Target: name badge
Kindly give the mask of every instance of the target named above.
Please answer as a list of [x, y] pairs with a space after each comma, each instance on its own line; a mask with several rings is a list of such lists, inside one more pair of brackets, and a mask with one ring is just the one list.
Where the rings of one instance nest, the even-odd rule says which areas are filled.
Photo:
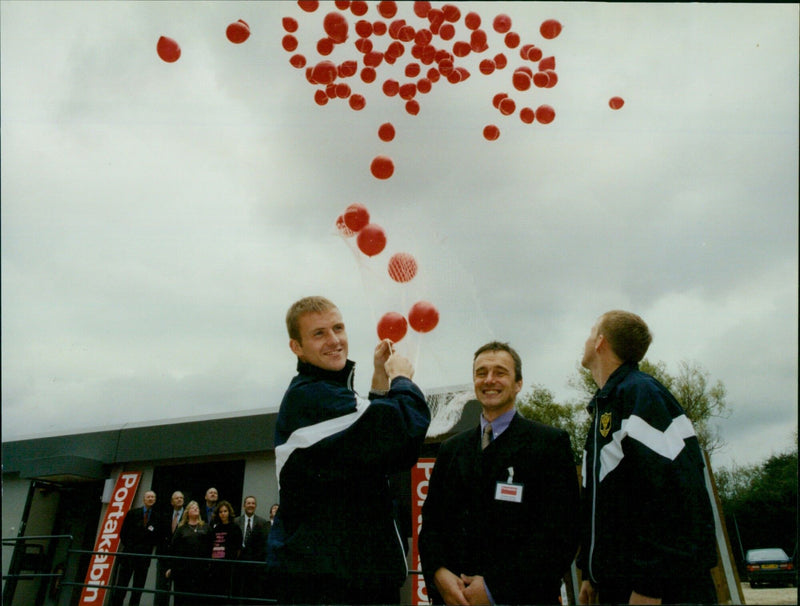
[[522, 502], [523, 490], [524, 486], [521, 484], [498, 482], [496, 486], [495, 499], [496, 500], [520, 503]]

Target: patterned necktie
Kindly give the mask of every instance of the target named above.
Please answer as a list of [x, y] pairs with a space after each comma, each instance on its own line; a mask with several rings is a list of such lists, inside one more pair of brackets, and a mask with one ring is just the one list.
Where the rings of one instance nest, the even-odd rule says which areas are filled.
[[245, 536], [245, 546], [249, 544], [249, 542], [252, 530], [251, 523], [251, 518], [247, 518], [247, 526]]
[[493, 439], [493, 435], [491, 423], [487, 423], [483, 430], [481, 442], [482, 449], [484, 449], [491, 443]]
[[144, 508], [143, 527], [147, 527], [149, 521], [150, 511], [151, 510], [145, 509]]
[[178, 524], [179, 517], [179, 513], [178, 511], [174, 511], [173, 515], [172, 524], [172, 533], [174, 533]]

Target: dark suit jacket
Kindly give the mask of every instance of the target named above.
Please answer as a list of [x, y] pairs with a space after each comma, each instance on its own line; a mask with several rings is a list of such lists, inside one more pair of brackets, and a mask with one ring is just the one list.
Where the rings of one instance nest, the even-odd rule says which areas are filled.
[[150, 553], [163, 537], [163, 518], [156, 509], [152, 509], [148, 524], [144, 526], [144, 507], [138, 507], [128, 511], [124, 519], [120, 533], [123, 548], [122, 552], [143, 554]]
[[[270, 528], [269, 520], [254, 514], [253, 519], [252, 534], [249, 542], [242, 550], [240, 557], [241, 560], [247, 560], [264, 562], [266, 558], [266, 553], [267, 539]], [[241, 530], [244, 538], [246, 531], [246, 517], [244, 514], [236, 518], [235, 522]]]
[[[419, 548], [428, 594], [435, 602], [443, 603], [433, 583], [433, 575], [438, 568], [444, 566], [456, 574], [481, 575], [497, 604], [530, 604], [557, 603], [561, 579], [575, 556], [578, 544], [578, 515], [579, 489], [576, 469], [568, 435], [562, 430], [528, 420], [516, 413], [507, 429], [482, 452], [480, 445], [480, 427], [464, 432], [445, 441], [442, 445], [430, 479], [427, 498], [423, 507]], [[497, 483], [506, 484], [509, 477], [509, 467], [513, 467], [513, 483], [523, 485], [521, 503], [496, 499]]]

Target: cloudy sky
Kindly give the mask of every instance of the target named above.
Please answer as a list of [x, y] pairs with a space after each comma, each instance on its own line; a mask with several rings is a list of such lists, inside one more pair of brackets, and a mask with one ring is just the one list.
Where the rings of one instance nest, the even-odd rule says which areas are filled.
[[[420, 114], [411, 116], [400, 98], [383, 95], [381, 83], [389, 77], [403, 83], [412, 45], [393, 65], [382, 62], [372, 85], [355, 76], [345, 80], [367, 103], [356, 112], [341, 98], [319, 107], [303, 70], [291, 66], [282, 45], [284, 16], [298, 20], [298, 50], [309, 63], [363, 59], [354, 44], [356, 15], [345, 9], [350, 38], [326, 58], [315, 51], [331, 2], [308, 14], [294, 2], [4, 2], [0, 3], [2, 179], [2, 439], [6, 440], [200, 415], [276, 408], [295, 367], [282, 318], [298, 297], [322, 293], [337, 302], [346, 320], [359, 391], [368, 389], [377, 320], [388, 310], [406, 314], [414, 302], [427, 299], [440, 311], [439, 325], [429, 333], [410, 332], [398, 347], [416, 362], [416, 380], [427, 390], [470, 383], [472, 351], [491, 338], [509, 341], [523, 356], [525, 383], [546, 386], [562, 401], [581, 397], [568, 387], [595, 317], [612, 308], [631, 309], [646, 318], [656, 336], [648, 357], [676, 373], [681, 360], [699, 363], [727, 387], [732, 416], [719, 424], [728, 448], [715, 456], [715, 465], [749, 464], [790, 448], [797, 423], [798, 305], [798, 6], [741, 4], [455, 3], [481, 16], [490, 49], [455, 60], [472, 74], [458, 85], [439, 80], [428, 94], [418, 94]], [[527, 63], [491, 27], [498, 13], [507, 13], [521, 39], [555, 58], [558, 84], [521, 92], [512, 87], [512, 70]], [[336, 218], [353, 202], [364, 204], [389, 241], [383, 253], [369, 259], [334, 227]], [[521, 107], [553, 106], [557, 118], [547, 125], [500, 114], [491, 100], [504, 91]], [[397, 251], [413, 254], [421, 268], [411, 283], [395, 283], [386, 274], [387, 259]], [[176, 63], [162, 62], [155, 49], [160, 35], [177, 40], [183, 54]], [[376, 155], [390, 156], [396, 168], [391, 178], [379, 181], [368, 170]], [[251, 35], [242, 45], [227, 41], [226, 27], [240, 18], [249, 23]], [[502, 52], [508, 59], [507, 68], [482, 76], [477, 64]], [[543, 39], [538, 26], [551, 17], [564, 26], [556, 39]], [[418, 29], [427, 26], [405, 2], [396, 16]], [[462, 17], [450, 42], [433, 38], [443, 48], [470, 37]], [[391, 143], [379, 140], [376, 129], [389, 121], [398, 133]], [[500, 127], [500, 138], [489, 143], [481, 133], [489, 123]], [[375, 50], [386, 50], [390, 37], [372, 35]], [[374, 2], [363, 19], [383, 21]], [[620, 111], [608, 108], [612, 95], [626, 100]]]

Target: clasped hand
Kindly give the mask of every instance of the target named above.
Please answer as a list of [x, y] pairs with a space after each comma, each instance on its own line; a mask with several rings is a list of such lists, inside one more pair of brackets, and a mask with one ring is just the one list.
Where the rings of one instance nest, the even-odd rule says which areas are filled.
[[483, 577], [479, 575], [469, 576], [463, 574], [457, 576], [449, 570], [443, 567], [435, 572], [434, 582], [446, 605], [473, 606], [486, 606], [491, 603], [486, 589]]

